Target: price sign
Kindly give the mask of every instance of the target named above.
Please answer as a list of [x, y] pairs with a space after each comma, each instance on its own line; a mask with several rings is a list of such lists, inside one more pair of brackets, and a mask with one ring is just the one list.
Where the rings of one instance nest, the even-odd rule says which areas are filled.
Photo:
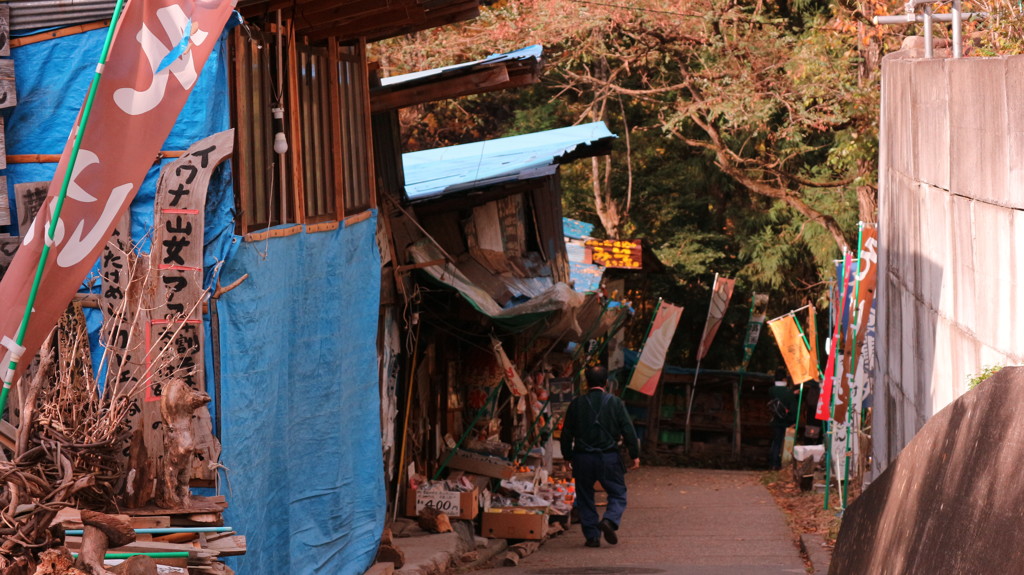
[[457, 516], [461, 514], [460, 492], [446, 491], [424, 492], [417, 490], [416, 495], [416, 513], [418, 514], [425, 508], [433, 508], [450, 516]]

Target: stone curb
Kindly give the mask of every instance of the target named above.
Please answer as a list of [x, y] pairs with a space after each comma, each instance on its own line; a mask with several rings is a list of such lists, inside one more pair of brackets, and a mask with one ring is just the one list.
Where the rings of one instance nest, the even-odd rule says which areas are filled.
[[800, 543], [801, 549], [808, 557], [812, 565], [814, 575], [827, 575], [829, 571], [831, 558], [831, 550], [825, 546], [824, 536], [818, 534], [810, 533], [800, 534]]

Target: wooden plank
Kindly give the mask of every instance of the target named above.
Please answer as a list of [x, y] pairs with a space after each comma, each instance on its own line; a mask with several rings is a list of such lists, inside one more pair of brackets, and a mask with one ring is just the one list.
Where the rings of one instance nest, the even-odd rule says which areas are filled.
[[508, 68], [504, 65], [497, 65], [464, 75], [401, 89], [391, 89], [371, 90], [372, 111], [376, 113], [445, 99], [449, 99], [501, 89], [509, 83]]
[[15, 237], [0, 237], [0, 277], [1, 279], [10, 265], [21, 241], [21, 238]]
[[[9, 43], [10, 47], [14, 48], [33, 44], [49, 40], [66, 37], [99, 29], [106, 29], [110, 24], [109, 20], [105, 20], [78, 25], [71, 26], [32, 35], [11, 39]], [[1, 56], [10, 54], [4, 54], [0, 53]]]
[[[295, 221], [304, 223], [306, 218], [304, 197], [305, 187], [303, 168], [304, 154], [302, 139], [302, 127], [297, 73], [289, 74], [287, 87], [288, 101], [290, 108], [289, 121], [289, 150], [292, 160], [291, 165], [292, 187], [291, 192], [295, 214]], [[298, 54], [293, 22], [289, 22], [289, 32], [287, 48], [287, 55], [288, 69], [293, 71], [298, 70]]]
[[132, 516], [130, 521], [132, 526], [135, 529], [152, 528], [164, 528], [171, 527], [171, 519], [169, 515], [165, 515], [161, 516]]
[[[192, 388], [205, 392], [203, 324], [199, 304], [204, 297], [203, 276], [203, 234], [206, 197], [210, 179], [217, 166], [229, 158], [233, 150], [234, 130], [228, 130], [208, 137], [192, 145], [185, 156], [166, 166], [161, 172], [155, 202], [154, 234], [151, 253], [156, 282], [155, 313], [147, 332], [148, 351], [155, 355], [168, 348], [176, 357], [156, 368], [156, 383], [146, 387], [143, 412], [153, 411], [154, 423], [159, 420], [160, 383], [179, 376]], [[212, 421], [207, 407], [198, 409], [192, 422], [196, 453], [192, 466], [192, 478], [215, 481], [217, 474], [215, 464], [219, 461], [220, 444], [212, 434]], [[148, 456], [157, 460], [163, 452], [162, 445]], [[147, 366], [154, 362], [147, 358]]]
[[285, 228], [279, 228], [246, 234], [243, 238], [243, 242], [253, 242], [266, 240], [268, 238], [272, 237], [276, 238], [285, 237], [303, 232], [303, 225], [296, 225]]
[[309, 224], [305, 226], [306, 233], [316, 233], [326, 231], [330, 231], [338, 229], [340, 224], [336, 220], [331, 222], [326, 222], [315, 224]]
[[17, 432], [16, 428], [5, 420], [0, 420], [0, 445], [2, 445], [13, 451], [15, 447], [16, 437]]
[[364, 170], [363, 174], [367, 197], [367, 205], [361, 206], [363, 210], [377, 208], [377, 199], [374, 155], [370, 152], [373, 150], [372, 119], [369, 80], [369, 66], [367, 60], [367, 38], [360, 38], [358, 45], [358, 51], [360, 58], [358, 68], [360, 75], [359, 90], [360, 102], [362, 142], [359, 148], [364, 160], [362, 164]]
[[211, 550], [218, 552], [222, 556], [234, 556], [243, 555], [247, 552], [246, 537], [243, 535], [232, 535], [230, 536], [207, 541], [205, 548]]
[[50, 182], [32, 182], [28, 183], [21, 183], [14, 186], [19, 231], [20, 235], [24, 236], [40, 208], [45, 202], [49, 188]]
[[[58, 163], [61, 158], [61, 154], [12, 154], [4, 156], [3, 161], [4, 165], [9, 164], [28, 164], [51, 163]], [[185, 151], [177, 150], [163, 150], [159, 152], [154, 160], [154, 164], [164, 158], [178, 158], [185, 154]]]
[[17, 103], [17, 99], [15, 77], [15, 69], [14, 60], [0, 60], [0, 109], [14, 107]]
[[329, 115], [331, 127], [330, 136], [331, 160], [333, 164], [333, 191], [335, 202], [335, 211], [334, 218], [338, 220], [343, 219], [345, 211], [344, 196], [344, 164], [341, 157], [347, 152], [342, 145], [341, 122], [341, 84], [339, 70], [339, 51], [337, 42], [328, 42], [328, 75], [329, 97]]
[[3, 179], [2, 184], [2, 193], [0, 193], [0, 226], [9, 226], [12, 222], [12, 218], [9, 204], [9, 200], [7, 190], [6, 176], [2, 176]]
[[251, 127], [250, 98], [242, 96], [250, 92], [248, 65], [252, 58], [249, 40], [241, 25], [231, 32], [234, 56], [230, 86], [231, 91], [233, 118], [232, 125], [236, 126], [236, 136], [237, 146], [233, 169], [237, 192], [240, 197], [238, 204], [241, 208], [238, 214], [239, 228], [243, 234], [247, 232], [252, 215], [248, 207], [248, 200], [253, 192], [250, 171], [254, 161], [251, 148]]
[[11, 53], [10, 30], [9, 22], [10, 20], [10, 11], [8, 3], [4, 3], [0, 5], [0, 57], [10, 57]]

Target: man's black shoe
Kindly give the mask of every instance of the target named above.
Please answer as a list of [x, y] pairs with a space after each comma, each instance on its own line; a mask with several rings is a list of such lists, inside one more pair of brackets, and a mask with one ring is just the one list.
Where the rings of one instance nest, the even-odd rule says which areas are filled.
[[594, 538], [592, 539], [587, 539], [585, 543], [586, 548], [587, 547], [600, 547], [600, 539], [598, 538]]
[[610, 544], [617, 544], [618, 540], [615, 527], [611, 521], [607, 519], [602, 519], [598, 526], [603, 534], [606, 541]]

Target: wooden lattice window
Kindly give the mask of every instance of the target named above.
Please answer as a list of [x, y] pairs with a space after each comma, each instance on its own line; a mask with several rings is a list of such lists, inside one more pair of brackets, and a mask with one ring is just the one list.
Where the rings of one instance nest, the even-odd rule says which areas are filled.
[[[318, 223], [342, 219], [375, 207], [368, 76], [364, 42], [341, 46], [332, 40], [321, 46], [290, 38], [286, 26], [277, 35], [273, 26], [262, 32], [252, 26], [235, 30], [232, 44], [234, 60], [232, 89], [236, 135], [235, 168], [239, 214], [239, 233], [243, 234], [286, 223]], [[279, 105], [285, 109], [283, 127], [288, 143], [288, 152], [278, 155], [273, 148], [275, 128], [271, 110]], [[277, 55], [277, 43], [279, 38], [286, 46], [279, 67]]]

